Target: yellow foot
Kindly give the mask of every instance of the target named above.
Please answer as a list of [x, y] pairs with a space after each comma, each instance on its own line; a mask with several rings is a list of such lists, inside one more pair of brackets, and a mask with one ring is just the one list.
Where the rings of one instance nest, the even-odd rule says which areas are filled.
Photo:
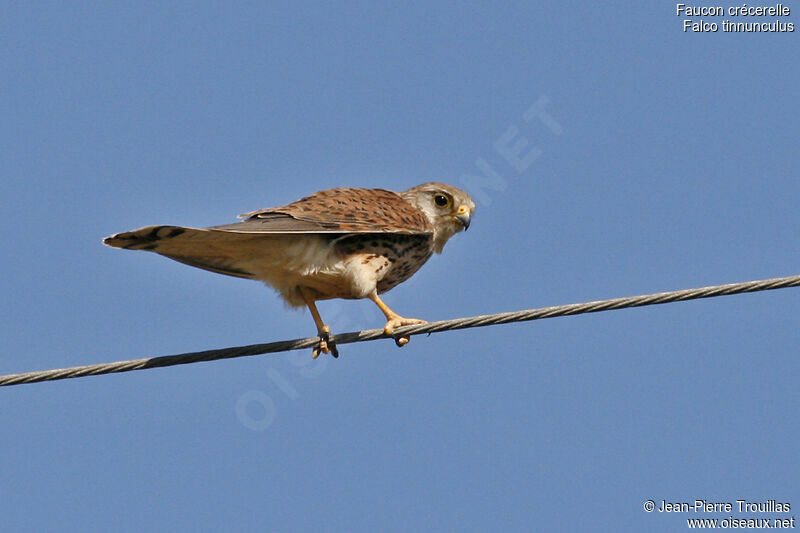
[[[427, 323], [427, 321], [413, 318], [406, 318], [398, 316], [388, 320], [384, 328], [384, 333], [387, 335], [392, 336], [395, 328], [405, 326], [423, 324]], [[395, 337], [395, 341], [398, 347], [402, 347], [410, 341], [409, 336]]]
[[320, 340], [316, 347], [313, 348], [312, 352], [312, 356], [315, 360], [321, 353], [330, 353], [334, 358], [338, 358], [339, 355], [338, 350], [334, 342], [330, 340], [330, 328], [325, 324], [318, 333]]

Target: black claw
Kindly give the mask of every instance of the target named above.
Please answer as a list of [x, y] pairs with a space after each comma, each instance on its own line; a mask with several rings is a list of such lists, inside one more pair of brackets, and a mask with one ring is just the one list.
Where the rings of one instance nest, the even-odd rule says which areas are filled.
[[337, 358], [339, 357], [338, 349], [334, 341], [331, 340], [329, 332], [323, 332], [318, 335], [321, 339], [321, 343], [325, 342], [327, 346], [332, 357]]

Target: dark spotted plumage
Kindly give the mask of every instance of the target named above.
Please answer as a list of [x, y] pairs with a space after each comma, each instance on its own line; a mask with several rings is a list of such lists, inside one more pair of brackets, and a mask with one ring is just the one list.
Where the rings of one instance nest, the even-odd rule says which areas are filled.
[[367, 255], [361, 260], [362, 264], [376, 264], [376, 273], [387, 272], [376, 284], [378, 294], [383, 294], [409, 278], [433, 255], [432, 234], [407, 235], [403, 234], [387, 234], [385, 235], [354, 235], [338, 240], [336, 244], [337, 251], [344, 256], [363, 252]]

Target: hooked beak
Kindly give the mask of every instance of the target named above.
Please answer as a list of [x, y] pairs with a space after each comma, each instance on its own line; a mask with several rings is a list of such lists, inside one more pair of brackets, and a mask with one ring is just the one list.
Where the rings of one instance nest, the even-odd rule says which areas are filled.
[[455, 217], [464, 227], [465, 232], [469, 228], [470, 224], [471, 214], [469, 207], [465, 205], [460, 205], [456, 212]]

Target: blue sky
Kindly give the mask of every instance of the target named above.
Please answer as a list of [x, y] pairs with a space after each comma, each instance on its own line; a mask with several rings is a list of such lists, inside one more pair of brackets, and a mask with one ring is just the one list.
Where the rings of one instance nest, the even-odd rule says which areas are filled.
[[[99, 242], [106, 235], [150, 224], [211, 225], [232, 222], [237, 213], [292, 201], [315, 190], [344, 185], [401, 189], [435, 179], [466, 188], [479, 204], [470, 232], [458, 235], [412, 279], [386, 295], [387, 303], [408, 316], [439, 319], [798, 274], [800, 75], [797, 34], [685, 34], [673, 3], [346, 3], [95, 3], [5, 4], [2, 15], [0, 183], [4, 212], [0, 373], [5, 374], [311, 336], [315, 329], [307, 312], [290, 311], [263, 285], [192, 269], [154, 255], [108, 249]], [[790, 501], [793, 513], [756, 516], [785, 519], [800, 508], [797, 472], [800, 291], [786, 290], [417, 337], [401, 350], [389, 340], [343, 346], [339, 360], [298, 352], [0, 389], [0, 515], [8, 531], [245, 531], [530, 531], [683, 530], [687, 514], [644, 513], [645, 500]], [[383, 315], [367, 301], [332, 301], [319, 307], [336, 332], [381, 327]], [[501, 147], [527, 141], [516, 167]], [[546, 112], [525, 119], [534, 104]]]

